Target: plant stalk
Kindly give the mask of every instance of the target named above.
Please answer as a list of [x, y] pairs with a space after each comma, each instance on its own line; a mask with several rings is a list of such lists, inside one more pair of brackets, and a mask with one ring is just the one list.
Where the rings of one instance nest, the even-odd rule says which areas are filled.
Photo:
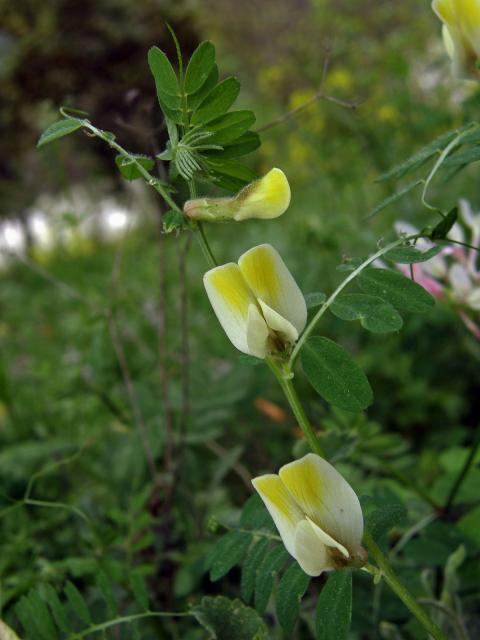
[[283, 370], [275, 361], [273, 358], [267, 358], [266, 362], [278, 381], [294, 415], [305, 436], [311, 449], [320, 456], [324, 457], [325, 453], [305, 412], [291, 379], [292, 375], [290, 369]]
[[432, 620], [427, 612], [415, 599], [409, 590], [402, 584], [389, 563], [387, 559], [368, 531], [369, 530], [365, 530], [363, 540], [381, 572], [382, 576], [393, 591], [416, 618], [430, 635], [436, 640], [447, 640], [444, 634]]
[[[389, 586], [432, 637], [436, 640], [447, 640], [439, 628], [435, 625], [427, 612], [415, 599], [408, 589], [401, 583], [384, 554], [373, 539], [369, 531], [364, 530], [364, 542]], [[303, 431], [311, 449], [318, 454], [324, 456], [323, 449], [305, 412], [291, 380], [292, 372], [288, 365], [283, 369], [271, 359], [266, 359], [267, 364], [277, 379], [299, 424]]]

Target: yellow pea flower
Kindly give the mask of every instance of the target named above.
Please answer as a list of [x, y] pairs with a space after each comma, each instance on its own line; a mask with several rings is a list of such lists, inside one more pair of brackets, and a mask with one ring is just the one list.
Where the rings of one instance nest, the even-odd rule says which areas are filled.
[[433, 0], [432, 7], [434, 11], [443, 23], [443, 38], [447, 52], [453, 63], [453, 69], [455, 76], [462, 78], [479, 79], [480, 75], [478, 64], [480, 57], [480, 0]]
[[229, 263], [212, 269], [205, 274], [204, 283], [207, 294], [217, 317], [228, 337], [236, 348], [247, 354], [263, 359], [273, 352], [282, 352], [297, 340], [306, 325], [307, 311], [305, 300], [302, 293], [278, 252], [271, 245], [263, 244], [249, 250], [240, 257], [238, 263]]
[[322, 572], [341, 568], [349, 565], [359, 567], [364, 565], [368, 555], [361, 545], [363, 534], [363, 517], [361, 507], [357, 496], [345, 479], [325, 460], [316, 454], [310, 453], [302, 458], [281, 467], [278, 474], [263, 475], [253, 479], [252, 482], [273, 519], [278, 531], [287, 550], [297, 561], [305, 573], [311, 576], [319, 576]]
[[19, 640], [19, 639], [15, 632], [9, 627], [1, 620], [0, 621], [0, 640]]
[[211, 222], [240, 221], [251, 218], [266, 219], [276, 218], [283, 214], [290, 204], [291, 195], [289, 183], [283, 171], [277, 168], [273, 168], [262, 178], [247, 185], [235, 196], [222, 198], [200, 198], [187, 201], [184, 206], [184, 211], [187, 216], [192, 219]]

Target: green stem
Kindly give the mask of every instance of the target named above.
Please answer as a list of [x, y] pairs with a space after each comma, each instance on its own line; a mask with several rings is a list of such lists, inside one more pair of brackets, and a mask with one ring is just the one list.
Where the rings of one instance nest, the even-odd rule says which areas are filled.
[[[205, 258], [211, 269], [219, 265], [218, 264], [211, 249], [209, 244], [201, 221], [197, 221], [192, 223], [195, 233], [200, 245]], [[191, 179], [188, 183], [190, 198], [193, 199], [197, 197], [196, 185], [194, 179]]]
[[374, 254], [369, 257], [350, 273], [348, 277], [343, 280], [337, 288], [323, 304], [308, 324], [295, 346], [290, 357], [289, 364], [290, 369], [292, 369], [303, 345], [313, 331], [316, 325], [324, 314], [344, 288], [352, 281], [367, 267], [377, 259], [392, 249], [410, 240], [416, 239], [421, 236], [417, 234], [409, 237], [403, 237], [392, 242], [380, 249]]
[[325, 456], [323, 449], [307, 416], [304, 410], [300, 400], [291, 380], [292, 374], [288, 366], [284, 369], [276, 363], [273, 358], [267, 358], [266, 363], [277, 379], [291, 408], [294, 415], [306, 438], [311, 449], [316, 453], [323, 457]]
[[408, 589], [402, 584], [390, 565], [387, 559], [370, 534], [366, 529], [364, 535], [364, 542], [368, 549], [370, 554], [374, 559], [378, 567], [381, 571], [383, 577], [392, 590], [399, 598], [422, 625], [427, 632], [436, 640], [447, 640], [442, 632], [432, 620], [427, 612], [415, 599]]
[[[416, 601], [414, 597], [406, 587], [401, 583], [381, 550], [375, 542], [369, 532], [365, 529], [364, 536], [364, 541], [371, 555], [375, 560], [387, 583], [390, 587], [422, 625], [436, 640], [447, 640], [440, 629], [435, 625], [426, 611]], [[323, 449], [305, 412], [291, 380], [292, 374], [289, 365], [279, 366], [272, 358], [267, 358], [266, 362], [279, 382], [293, 412], [299, 423], [312, 450], [320, 455], [324, 456]]]
[[466, 133], [471, 133], [471, 127], [465, 131], [463, 131], [454, 138], [445, 148], [442, 152], [434, 165], [425, 182], [421, 198], [422, 204], [429, 209], [433, 210], [443, 217], [445, 217], [445, 215], [435, 207], [429, 204], [426, 200], [427, 191], [433, 178], [444, 161], [452, 149], [459, 144]]
[[477, 427], [473, 442], [469, 453], [453, 485], [447, 498], [444, 509], [448, 511], [453, 504], [462, 484], [470, 469], [474, 461], [480, 445], [480, 427]]
[[183, 212], [178, 205], [170, 195], [163, 185], [160, 180], [151, 175], [142, 165], [138, 160], [108, 135], [103, 131], [94, 126], [87, 120], [82, 120], [82, 126], [92, 132], [95, 136], [100, 138], [106, 142], [109, 146], [131, 160], [139, 172], [149, 185], [155, 188], [155, 189], [169, 206], [176, 211]]
[[207, 239], [205, 233], [203, 226], [201, 222], [197, 222], [195, 232], [196, 230], [196, 236], [199, 242], [204, 255], [211, 269], [219, 265], [218, 264], [214, 256]]
[[91, 626], [84, 630], [69, 637], [72, 640], [79, 640], [79, 639], [115, 626], [146, 618], [161, 617], [182, 617], [191, 616], [194, 614], [187, 612], [160, 612], [148, 611], [143, 613], [120, 617], [110, 620], [106, 622]]
[[[93, 125], [87, 120], [82, 120], [82, 126], [98, 137], [105, 141], [109, 146], [130, 159], [135, 165], [139, 172], [149, 185], [154, 187], [168, 205], [174, 210], [183, 213], [182, 210], [170, 195], [161, 182], [144, 168], [140, 162], [107, 134]], [[192, 228], [198, 239], [205, 257], [211, 268], [218, 266], [206, 237], [201, 222], [192, 224]], [[192, 198], [196, 197], [196, 190], [194, 180], [189, 182], [190, 194]]]

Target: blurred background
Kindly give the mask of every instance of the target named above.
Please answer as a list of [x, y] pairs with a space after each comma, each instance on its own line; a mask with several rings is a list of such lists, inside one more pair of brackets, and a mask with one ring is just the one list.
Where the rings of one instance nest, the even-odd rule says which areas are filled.
[[[264, 367], [248, 367], [232, 349], [207, 303], [200, 276], [206, 267], [197, 244], [161, 232], [159, 199], [145, 185], [123, 181], [107, 145], [80, 132], [37, 151], [37, 138], [64, 105], [84, 110], [98, 127], [115, 132], [119, 143], [131, 151], [150, 154], [166, 142], [146, 55], [150, 46], [159, 45], [173, 60], [176, 52], [165, 23], [174, 27], [186, 58], [203, 38], [215, 43], [221, 76], [237, 75], [243, 87], [236, 107], [254, 110], [263, 145], [247, 159], [259, 176], [275, 165], [285, 170], [293, 190], [290, 210], [276, 221], [210, 228], [208, 237], [220, 262], [232, 261], [252, 245], [270, 241], [279, 250], [305, 293], [331, 290], [343, 275], [334, 269], [346, 257], [364, 257], [400, 218], [421, 228], [432, 221], [414, 192], [370, 220], [364, 216], [396, 187], [375, 177], [445, 131], [474, 119], [480, 105], [477, 85], [453, 81], [441, 40], [440, 27], [427, 2], [374, 0], [243, 0], [85, 0], [81, 3], [63, 0], [0, 2], [0, 612], [14, 625], [17, 599], [35, 584], [71, 579], [94, 602], [93, 580], [101, 565], [121, 586], [127, 565], [146, 575], [156, 607], [180, 609], [203, 593], [236, 594], [235, 575], [213, 585], [204, 574], [203, 558], [216, 539], [206, 529], [211, 518], [229, 523], [250, 493], [249, 476], [274, 469], [302, 451], [303, 443], [277, 388]], [[398, 475], [411, 475], [441, 502], [460, 466], [478, 413], [479, 344], [451, 309], [441, 303], [430, 317], [409, 317], [401, 333], [376, 336], [330, 316], [320, 330], [349, 349], [369, 376], [377, 399], [364, 417], [327, 409], [298, 376], [314, 424], [325, 429], [342, 471], [364, 492], [410, 499], [412, 522], [422, 512], [409, 488], [383, 467], [386, 459]], [[406, 549], [408, 573], [418, 560], [434, 574], [458, 543], [429, 528]], [[449, 208], [465, 195], [480, 209], [480, 186], [474, 166], [443, 188], [440, 180], [431, 193]], [[195, 629], [165, 621], [161, 637], [202, 638]], [[169, 467], [169, 430], [182, 435], [181, 462]], [[354, 611], [357, 638], [372, 638], [369, 619], [359, 605]], [[384, 592], [384, 608], [376, 613], [404, 622], [405, 611]], [[319, 100], [289, 119], [281, 116], [313, 99], [323, 79], [323, 91], [335, 100]], [[479, 513], [457, 532], [478, 539]], [[145, 437], [160, 478], [152, 484], [145, 454]], [[466, 500], [475, 492], [480, 473], [477, 468], [464, 486]], [[50, 503], [50, 508], [27, 503], [30, 498]], [[435, 553], [429, 553], [426, 537], [436, 540]]]

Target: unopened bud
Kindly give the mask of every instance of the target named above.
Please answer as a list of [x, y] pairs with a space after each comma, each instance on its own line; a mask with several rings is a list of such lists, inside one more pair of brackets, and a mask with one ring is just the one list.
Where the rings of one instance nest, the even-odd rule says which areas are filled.
[[211, 222], [240, 221], [251, 218], [264, 219], [276, 218], [283, 214], [289, 206], [291, 194], [288, 181], [284, 173], [279, 168], [274, 168], [262, 178], [247, 185], [236, 196], [223, 198], [200, 198], [187, 201], [184, 206], [184, 212], [191, 219]]

